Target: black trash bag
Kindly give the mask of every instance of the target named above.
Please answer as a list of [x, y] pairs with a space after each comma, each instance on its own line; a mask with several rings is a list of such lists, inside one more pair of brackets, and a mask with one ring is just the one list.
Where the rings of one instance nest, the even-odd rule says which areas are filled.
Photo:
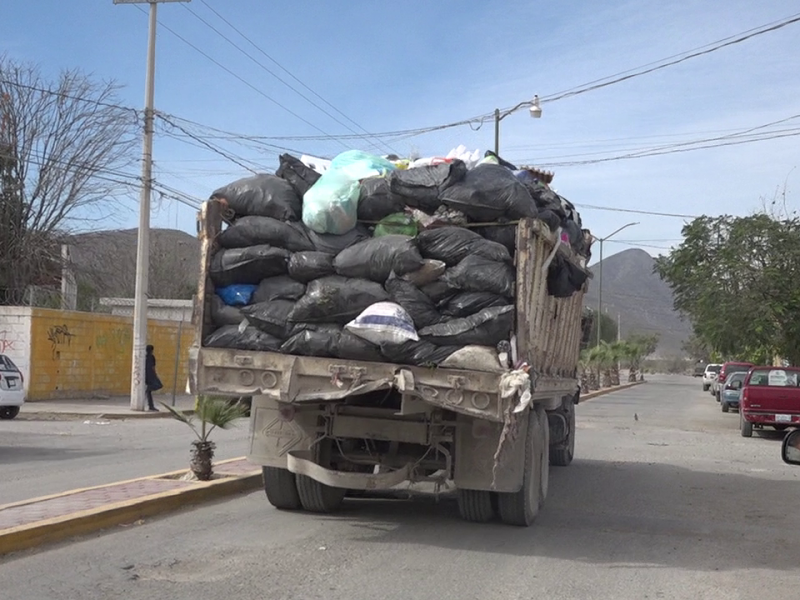
[[484, 157], [494, 157], [498, 161], [500, 165], [512, 171], [516, 171], [518, 170], [517, 166], [505, 160], [493, 151], [487, 150], [484, 155]]
[[294, 308], [295, 302], [288, 300], [275, 300], [251, 305], [243, 308], [242, 313], [252, 325], [274, 337], [281, 339], [286, 339], [293, 333], [293, 324], [289, 323], [288, 317]]
[[320, 234], [306, 227], [306, 230], [314, 250], [332, 255], [336, 255], [346, 248], [364, 240], [371, 238], [371, 235], [368, 229], [362, 225], [358, 225], [353, 229], [344, 235], [326, 234]]
[[428, 367], [437, 366], [460, 348], [459, 346], [438, 346], [430, 342], [423, 340], [416, 341], [411, 340], [398, 344], [385, 344], [381, 345], [381, 353], [388, 361], [394, 363]]
[[306, 286], [302, 283], [294, 280], [290, 277], [285, 275], [278, 276], [265, 279], [261, 282], [251, 298], [251, 304], [269, 302], [275, 300], [290, 300], [295, 301], [302, 297], [305, 293]]
[[302, 201], [290, 184], [282, 178], [269, 174], [258, 174], [253, 176], [237, 180], [213, 192], [210, 198], [224, 201], [237, 217], [248, 216], [266, 216], [285, 221], [299, 221], [302, 214]]
[[423, 286], [419, 289], [434, 302], [437, 306], [447, 301], [458, 293], [459, 293], [459, 290], [454, 288], [444, 280], [439, 280]]
[[205, 338], [203, 342], [203, 347], [220, 348], [226, 348], [255, 351], [278, 351], [281, 345], [280, 340], [252, 326], [241, 327], [240, 325], [227, 325], [218, 329]]
[[389, 301], [389, 296], [385, 290], [380, 284], [362, 279], [348, 278], [334, 275], [317, 279], [309, 283], [305, 294], [296, 304], [288, 319], [293, 323], [330, 323], [345, 324], [356, 317], [365, 309], [378, 302]]
[[391, 192], [402, 197], [406, 205], [431, 213], [437, 210], [441, 205], [440, 195], [445, 190], [464, 179], [467, 173], [467, 168], [464, 162], [456, 159], [449, 163], [398, 170], [392, 171], [389, 178], [389, 185]]
[[517, 229], [516, 225], [499, 225], [497, 226], [490, 226], [475, 228], [474, 231], [486, 239], [493, 242], [498, 243], [505, 247], [509, 252], [512, 258], [516, 250]]
[[250, 284], [257, 285], [265, 278], [287, 273], [290, 254], [287, 250], [267, 245], [259, 245], [246, 248], [223, 249], [216, 252], [210, 261], [209, 274], [215, 287], [224, 287], [235, 284]]
[[210, 308], [211, 312], [211, 322], [218, 327], [229, 325], [238, 325], [246, 318], [241, 314], [241, 308], [227, 305], [217, 294], [213, 294], [211, 298]]
[[405, 208], [403, 200], [391, 192], [389, 185], [389, 180], [385, 177], [372, 177], [360, 181], [360, 192], [358, 204], [358, 220], [376, 222], [391, 214], [403, 212]]
[[302, 199], [305, 194], [322, 175], [306, 165], [300, 160], [289, 154], [282, 154], [279, 158], [280, 165], [276, 173], [277, 176], [286, 180], [292, 187], [297, 195]]
[[532, 197], [536, 206], [540, 212], [543, 210], [549, 210], [555, 212], [561, 218], [565, 218], [567, 215], [560, 197], [548, 187], [543, 184], [539, 183], [537, 184], [529, 184], [526, 186]]
[[441, 197], [443, 203], [449, 207], [461, 211], [474, 221], [481, 222], [492, 222], [504, 217], [512, 219], [535, 217], [537, 213], [537, 208], [526, 186], [517, 179], [511, 171], [502, 166], [490, 164], [482, 164], [469, 171], [463, 181], [452, 186], [442, 192]]
[[563, 219], [557, 213], [551, 210], [547, 209], [539, 212], [538, 218], [547, 225], [551, 232], [555, 232], [561, 225]]
[[259, 245], [270, 245], [286, 249], [293, 252], [313, 250], [314, 248], [302, 224], [297, 222], [284, 222], [270, 217], [256, 216], [246, 216], [238, 219], [218, 236], [217, 241], [222, 248], [241, 248]]
[[419, 330], [418, 334], [421, 339], [442, 346], [448, 345], [461, 347], [473, 344], [487, 346], [494, 346], [500, 342], [509, 339], [514, 325], [514, 306], [503, 306], [485, 309], [469, 317], [451, 320]]
[[416, 328], [419, 329], [440, 322], [442, 318], [433, 301], [412, 283], [398, 278], [391, 278], [386, 282], [385, 287], [390, 296], [391, 300], [405, 309], [413, 321]]
[[328, 357], [336, 357], [335, 353], [342, 330], [341, 326], [330, 324], [324, 324], [306, 328], [295, 333], [280, 346], [281, 353], [305, 356]]
[[464, 291], [476, 291], [489, 292], [503, 296], [513, 297], [515, 277], [515, 269], [507, 263], [497, 262], [478, 255], [472, 255], [467, 257], [454, 267], [448, 270], [443, 277], [444, 281], [453, 288]]
[[298, 252], [292, 255], [288, 264], [288, 272], [290, 277], [295, 280], [306, 283], [315, 279], [329, 275], [333, 275], [335, 272], [333, 265], [333, 255], [322, 252], [314, 251]]
[[418, 270], [423, 265], [423, 260], [412, 238], [404, 235], [388, 235], [369, 239], [349, 247], [339, 253], [333, 262], [337, 274], [344, 276], [371, 280], [382, 283], [386, 281], [393, 272], [399, 276]]
[[562, 223], [563, 230], [568, 234], [570, 245], [577, 253], [583, 254], [587, 251], [586, 243], [583, 231], [575, 221], [570, 219], [566, 219]]
[[346, 330], [343, 330], [337, 342], [335, 352], [335, 357], [341, 359], [379, 362], [383, 361], [383, 356], [380, 351], [379, 347], [357, 336]]
[[479, 312], [487, 308], [511, 305], [512, 301], [506, 297], [489, 292], [462, 292], [449, 299], [445, 305], [441, 309], [442, 314], [450, 317], [461, 318], [467, 317]]
[[588, 276], [586, 272], [562, 257], [557, 255], [549, 266], [547, 280], [548, 294], [560, 298], [568, 298], [582, 288]]
[[500, 244], [487, 240], [477, 233], [465, 228], [451, 226], [431, 229], [419, 233], [417, 237], [417, 244], [423, 257], [443, 261], [449, 266], [454, 266], [468, 256], [473, 255], [482, 256], [490, 260], [511, 262], [511, 256], [506, 248]]

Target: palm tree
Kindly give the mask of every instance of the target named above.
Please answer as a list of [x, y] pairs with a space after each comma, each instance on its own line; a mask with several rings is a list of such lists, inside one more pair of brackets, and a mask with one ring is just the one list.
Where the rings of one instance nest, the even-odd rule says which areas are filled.
[[586, 356], [589, 367], [589, 376], [588, 378], [589, 390], [596, 390], [600, 389], [602, 371], [605, 363], [605, 349], [601, 342], [601, 346], [596, 346], [588, 350]]
[[[212, 463], [216, 444], [208, 439], [215, 428], [226, 429], [233, 425], [234, 421], [245, 416], [247, 412], [247, 407], [237, 402], [233, 403], [228, 399], [208, 396], [200, 396], [197, 400], [194, 413], [188, 415], [162, 402], [161, 404], [168, 410], [175, 419], [188, 425], [193, 431], [198, 439], [192, 442], [190, 469], [200, 481], [209, 481], [214, 473]], [[195, 424], [195, 417], [200, 422], [199, 429]]]

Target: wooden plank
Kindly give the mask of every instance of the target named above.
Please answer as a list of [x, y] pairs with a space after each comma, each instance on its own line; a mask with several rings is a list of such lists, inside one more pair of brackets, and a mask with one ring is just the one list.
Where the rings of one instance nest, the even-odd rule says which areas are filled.
[[222, 205], [216, 201], [205, 201], [198, 214], [197, 228], [200, 245], [200, 274], [196, 300], [194, 307], [192, 320], [195, 330], [196, 344], [201, 345], [202, 339], [213, 331], [214, 327], [211, 314], [211, 297], [214, 292], [214, 287], [207, 275], [212, 256], [216, 248], [216, 239], [221, 229], [222, 223]]

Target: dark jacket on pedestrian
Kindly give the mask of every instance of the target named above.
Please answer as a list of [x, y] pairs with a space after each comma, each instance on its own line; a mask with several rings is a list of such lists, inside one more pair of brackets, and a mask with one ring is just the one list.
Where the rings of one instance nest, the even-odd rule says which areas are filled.
[[153, 350], [153, 346], [148, 345], [146, 349], [145, 376], [145, 383], [150, 390], [156, 391], [162, 388], [163, 385], [158, 376], [156, 370], [156, 359]]

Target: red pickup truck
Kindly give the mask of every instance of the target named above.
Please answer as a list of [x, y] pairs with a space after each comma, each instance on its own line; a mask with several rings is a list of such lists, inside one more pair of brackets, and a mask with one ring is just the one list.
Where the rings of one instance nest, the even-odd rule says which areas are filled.
[[800, 367], [779, 367], [759, 366], [751, 369], [744, 381], [740, 403], [740, 428], [742, 437], [751, 437], [753, 429], [769, 426], [781, 431], [789, 427], [800, 427]]

